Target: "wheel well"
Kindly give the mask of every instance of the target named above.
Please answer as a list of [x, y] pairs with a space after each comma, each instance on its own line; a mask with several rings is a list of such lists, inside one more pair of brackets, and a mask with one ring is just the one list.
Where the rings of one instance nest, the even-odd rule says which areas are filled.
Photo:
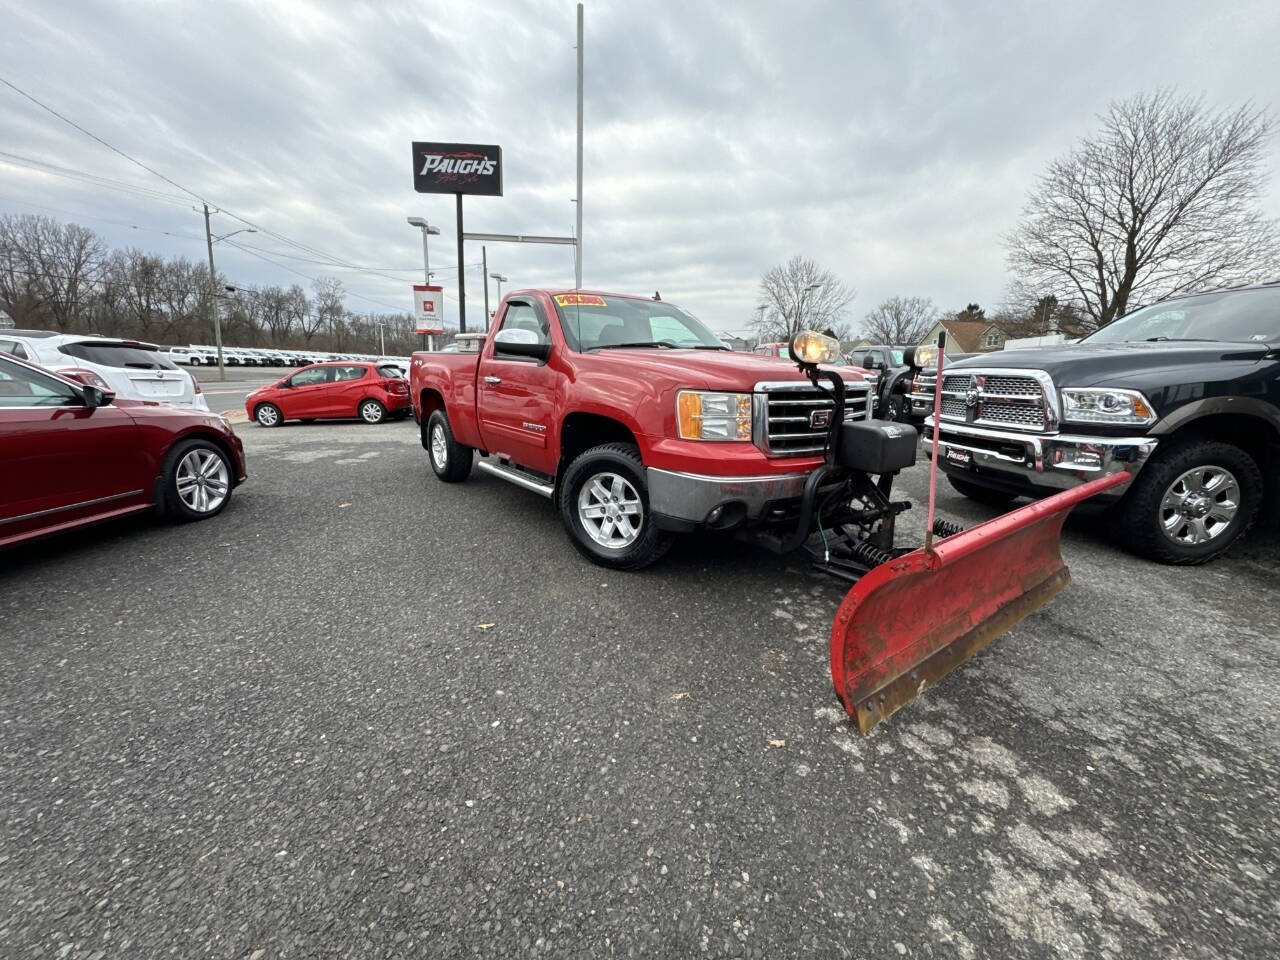
[[1264, 522], [1271, 526], [1280, 525], [1280, 431], [1267, 421], [1257, 417], [1234, 414], [1214, 414], [1191, 421], [1174, 432], [1164, 443], [1168, 443], [1191, 439], [1215, 440], [1238, 446], [1251, 456], [1259, 466], [1264, 482]]
[[563, 421], [560, 433], [561, 454], [557, 475], [578, 455], [588, 449], [605, 443], [624, 443], [639, 446], [633, 432], [621, 422], [602, 415], [586, 413], [570, 413]]
[[442, 396], [437, 390], [426, 388], [421, 391], [420, 398], [420, 420], [423, 424], [436, 409], [443, 409], [444, 405]]

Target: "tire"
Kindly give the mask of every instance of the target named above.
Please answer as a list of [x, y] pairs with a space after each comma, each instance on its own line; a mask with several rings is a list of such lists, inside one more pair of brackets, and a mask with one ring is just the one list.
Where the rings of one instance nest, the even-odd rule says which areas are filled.
[[254, 410], [254, 419], [259, 426], [271, 428], [281, 426], [284, 421], [283, 414], [276, 405], [269, 403], [260, 403]]
[[386, 417], [386, 411], [384, 406], [376, 400], [370, 399], [365, 399], [359, 404], [357, 412], [359, 419], [368, 424], [377, 424], [382, 422]]
[[201, 362], [199, 358], [194, 357], [190, 357], [188, 361], [188, 366], [201, 366]]
[[950, 474], [946, 474], [948, 481], [955, 490], [967, 498], [991, 507], [1005, 507], [1016, 498], [1016, 494], [985, 487], [971, 481], [960, 479]]
[[166, 457], [161, 481], [162, 487], [161, 507], [166, 514], [176, 519], [188, 522], [207, 519], [220, 513], [231, 499], [234, 482], [231, 462], [227, 454], [211, 441], [192, 439], [177, 444]]
[[904, 403], [904, 399], [902, 395], [898, 394], [894, 394], [890, 397], [886, 412], [885, 419], [891, 422], [906, 422], [903, 411]]
[[1252, 526], [1260, 512], [1263, 495], [1263, 479], [1257, 463], [1244, 450], [1231, 444], [1204, 439], [1191, 439], [1157, 451], [1138, 474], [1117, 511], [1116, 537], [1122, 547], [1147, 559], [1171, 565], [1200, 565], [1221, 555]]
[[[652, 564], [663, 556], [671, 545], [671, 538], [658, 528], [649, 505], [645, 470], [637, 449], [633, 445], [615, 443], [594, 447], [579, 455], [565, 471], [560, 486], [560, 504], [562, 521], [575, 547], [587, 558], [598, 565], [619, 570], [636, 570]], [[613, 515], [596, 518], [591, 514], [607, 510]]]
[[438, 409], [431, 414], [424, 432], [424, 444], [427, 448], [429, 462], [434, 472], [439, 479], [447, 483], [466, 481], [472, 471], [473, 461], [473, 451], [471, 447], [460, 444], [454, 438], [447, 416], [443, 410]]

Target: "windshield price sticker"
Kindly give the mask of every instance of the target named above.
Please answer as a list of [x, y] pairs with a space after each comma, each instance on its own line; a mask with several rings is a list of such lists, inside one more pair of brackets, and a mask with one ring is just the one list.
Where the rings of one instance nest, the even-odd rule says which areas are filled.
[[581, 306], [598, 306], [602, 307], [607, 305], [605, 299], [597, 295], [575, 294], [559, 294], [554, 296], [556, 304], [563, 307], [576, 305]]

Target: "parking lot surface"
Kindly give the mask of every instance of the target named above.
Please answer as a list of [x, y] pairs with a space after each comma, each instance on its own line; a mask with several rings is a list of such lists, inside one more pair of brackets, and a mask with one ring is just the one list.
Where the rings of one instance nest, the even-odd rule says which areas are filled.
[[[655, 568], [625, 575], [589, 566], [570, 546], [549, 503], [485, 475], [448, 487], [432, 476], [410, 423], [243, 427], [251, 478], [220, 518], [190, 527], [131, 521], [0, 555], [0, 955], [7, 957], [623, 956], [866, 957], [1274, 957], [1280, 938], [1277, 815], [1280, 811], [1280, 546], [1264, 535], [1207, 568], [1160, 568], [1113, 551], [1089, 523], [1070, 522], [1063, 547], [1076, 582], [1067, 592], [864, 738], [848, 723], [829, 685], [827, 631], [844, 588], [790, 559], [746, 549], [729, 539], [685, 539]], [[902, 484], [919, 506], [904, 519], [904, 539], [920, 536], [926, 474], [917, 465]], [[991, 515], [941, 485], [940, 511], [968, 523]]]

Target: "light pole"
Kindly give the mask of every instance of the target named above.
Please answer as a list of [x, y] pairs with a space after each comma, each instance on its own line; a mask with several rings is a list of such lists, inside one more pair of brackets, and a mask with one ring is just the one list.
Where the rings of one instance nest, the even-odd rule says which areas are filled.
[[801, 316], [797, 318], [799, 322], [806, 322], [811, 319], [808, 312], [809, 308], [810, 294], [814, 291], [826, 285], [820, 282], [815, 282], [810, 284], [806, 288], [802, 302], [804, 308], [800, 311]]
[[497, 299], [500, 305], [502, 297], [501, 292], [501, 287], [504, 282], [508, 282], [509, 278], [507, 276], [497, 272], [493, 272], [488, 275], [497, 282]]
[[[428, 285], [430, 284], [431, 274], [429, 266], [429, 256], [428, 239], [429, 235], [440, 235], [440, 227], [430, 225], [423, 217], [407, 217], [407, 223], [411, 226], [422, 229], [422, 236], [424, 260], [424, 274]], [[423, 333], [423, 347], [427, 347], [427, 335]]]
[[205, 224], [210, 278], [210, 302], [212, 313], [219, 372], [219, 380], [225, 381], [225, 369], [223, 359], [220, 312], [218, 308], [216, 295], [212, 294], [216, 280], [216, 271], [213, 252], [213, 244], [217, 242], [243, 232], [256, 233], [256, 228], [244, 228], [216, 238], [211, 234], [210, 221], [210, 211], [207, 203], [202, 206]]

